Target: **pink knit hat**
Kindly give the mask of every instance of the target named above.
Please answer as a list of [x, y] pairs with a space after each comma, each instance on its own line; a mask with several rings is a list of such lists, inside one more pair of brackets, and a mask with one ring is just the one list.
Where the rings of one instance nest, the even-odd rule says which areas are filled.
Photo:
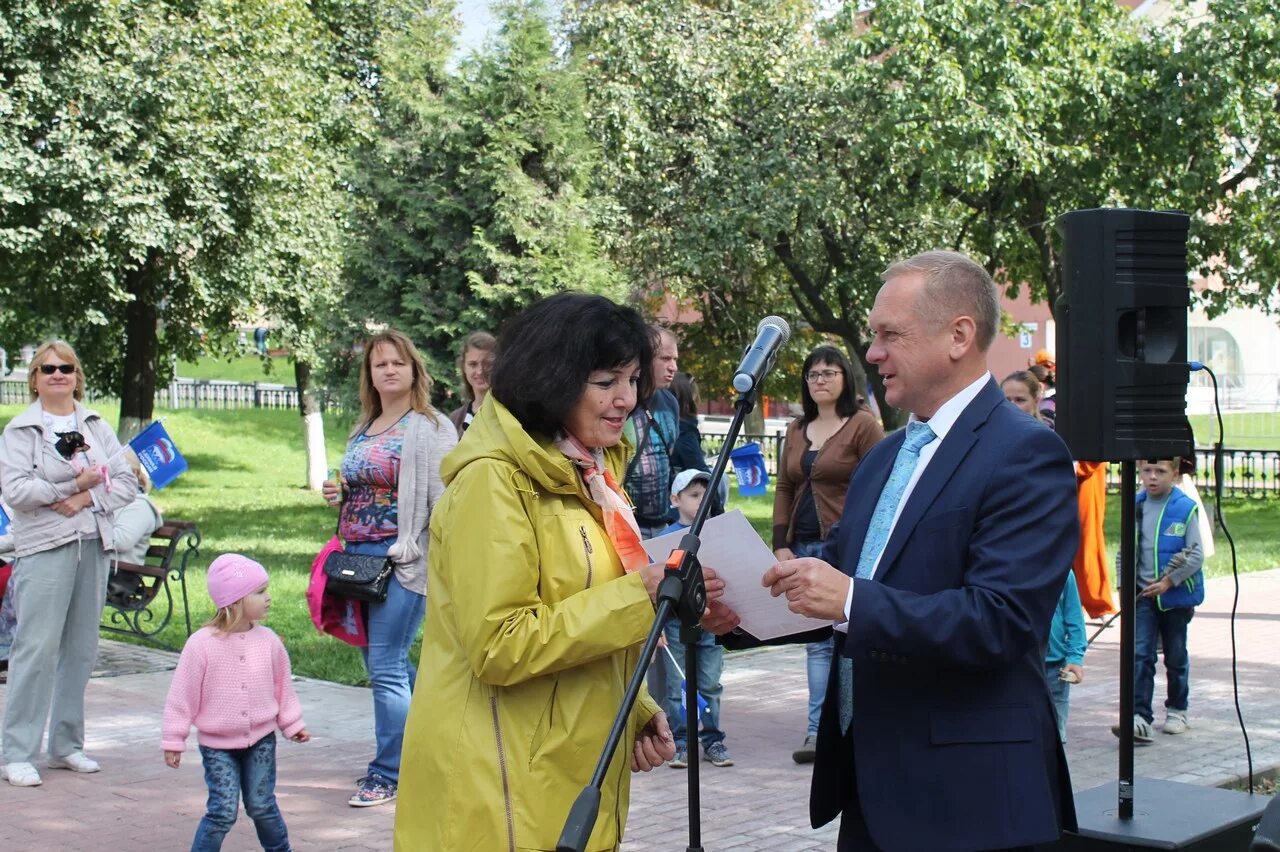
[[255, 592], [268, 583], [268, 575], [262, 565], [240, 554], [228, 553], [217, 557], [211, 564], [207, 573], [207, 583], [210, 596], [215, 606], [220, 609], [234, 603]]

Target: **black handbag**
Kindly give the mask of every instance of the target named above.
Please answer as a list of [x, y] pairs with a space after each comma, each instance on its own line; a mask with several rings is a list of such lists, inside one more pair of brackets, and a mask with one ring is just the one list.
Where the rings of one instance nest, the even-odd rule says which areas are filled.
[[[352, 554], [344, 551], [334, 551], [326, 557], [322, 569], [326, 578], [325, 592], [353, 600], [375, 603], [385, 602], [388, 594], [388, 584], [394, 568], [393, 560], [388, 556]], [[339, 507], [339, 520], [342, 515]]]
[[322, 565], [326, 579], [325, 592], [354, 600], [376, 603], [385, 602], [388, 592], [388, 585], [394, 566], [390, 557], [354, 554], [338, 551], [329, 554]]

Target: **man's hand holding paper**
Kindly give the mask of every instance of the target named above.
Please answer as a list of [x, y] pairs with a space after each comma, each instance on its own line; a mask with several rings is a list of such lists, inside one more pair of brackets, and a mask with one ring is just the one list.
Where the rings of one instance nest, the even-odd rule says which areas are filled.
[[[773, 553], [752, 527], [739, 509], [708, 520], [702, 530], [699, 562], [716, 568], [712, 575], [725, 582], [723, 596], [711, 600], [701, 625], [710, 633], [722, 634], [739, 627], [757, 639], [766, 640], [830, 626], [831, 619], [815, 620], [788, 608], [787, 601], [775, 598], [760, 580], [777, 562]], [[664, 561], [683, 536], [683, 531], [644, 541], [645, 548], [655, 561]]]
[[820, 559], [807, 557], [779, 562], [766, 571], [761, 582], [775, 598], [785, 594], [790, 611], [814, 619], [838, 623], [846, 621], [845, 606], [852, 578]]

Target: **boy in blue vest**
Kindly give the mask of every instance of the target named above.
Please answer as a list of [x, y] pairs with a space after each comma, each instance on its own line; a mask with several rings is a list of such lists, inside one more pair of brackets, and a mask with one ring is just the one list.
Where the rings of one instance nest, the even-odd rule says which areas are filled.
[[[1135, 608], [1135, 691], [1134, 742], [1143, 745], [1153, 742], [1153, 700], [1157, 637], [1163, 645], [1167, 681], [1166, 716], [1163, 732], [1176, 735], [1188, 731], [1189, 665], [1186, 632], [1196, 606], [1204, 601], [1203, 554], [1195, 501], [1173, 485], [1180, 471], [1177, 458], [1142, 461], [1139, 472], [1142, 488], [1137, 497], [1137, 585], [1141, 590]], [[1120, 735], [1118, 726], [1112, 727], [1113, 733]]]

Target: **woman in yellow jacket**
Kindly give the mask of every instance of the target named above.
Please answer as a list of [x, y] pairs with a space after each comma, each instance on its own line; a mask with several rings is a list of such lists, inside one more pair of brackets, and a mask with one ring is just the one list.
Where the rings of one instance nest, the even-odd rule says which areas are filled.
[[[594, 295], [562, 294], [540, 301], [514, 320], [503, 335], [493, 372], [490, 399], [441, 468], [446, 490], [431, 519], [427, 616], [418, 677], [404, 741], [394, 847], [402, 852], [483, 852], [554, 849], [569, 809], [590, 776], [654, 615], [653, 603], [663, 568], [648, 563], [634, 519], [618, 485], [627, 458], [622, 436], [627, 416], [650, 387], [651, 343], [638, 313]], [[649, 770], [674, 756], [674, 742], [665, 716], [643, 691], [603, 786], [600, 813], [587, 849], [617, 850], [627, 815], [630, 770]], [[708, 594], [719, 596], [724, 584], [707, 571]]]

